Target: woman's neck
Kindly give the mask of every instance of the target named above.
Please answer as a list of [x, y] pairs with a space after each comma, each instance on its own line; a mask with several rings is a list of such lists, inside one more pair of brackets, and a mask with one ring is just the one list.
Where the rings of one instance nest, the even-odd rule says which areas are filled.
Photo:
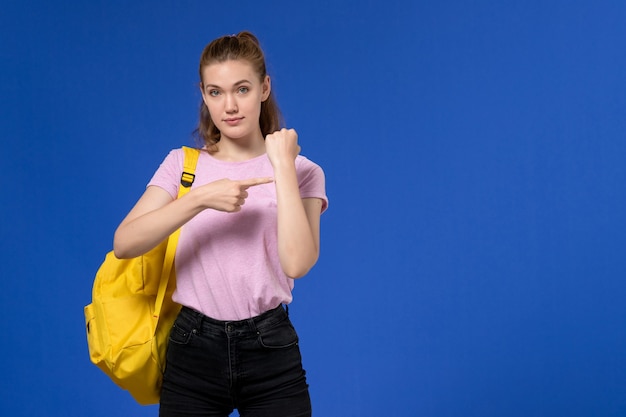
[[212, 152], [212, 156], [217, 159], [228, 162], [237, 162], [252, 159], [265, 153], [265, 140], [261, 137], [249, 140], [241, 139], [232, 140], [228, 138], [222, 137], [216, 145], [216, 151]]

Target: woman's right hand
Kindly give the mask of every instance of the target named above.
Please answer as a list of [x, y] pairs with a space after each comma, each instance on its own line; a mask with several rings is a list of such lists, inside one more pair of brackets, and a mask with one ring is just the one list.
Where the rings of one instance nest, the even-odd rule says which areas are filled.
[[263, 178], [254, 178], [243, 180], [237, 180], [223, 179], [215, 181], [194, 189], [193, 193], [204, 209], [213, 209], [225, 212], [238, 212], [248, 196], [247, 189], [254, 186], [273, 182], [272, 178], [267, 177]]

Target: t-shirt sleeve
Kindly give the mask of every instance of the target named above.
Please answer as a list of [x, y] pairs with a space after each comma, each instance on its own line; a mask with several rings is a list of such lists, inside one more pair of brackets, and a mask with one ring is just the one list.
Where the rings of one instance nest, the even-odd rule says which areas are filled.
[[329, 203], [325, 188], [325, 174], [321, 167], [303, 156], [298, 156], [297, 173], [301, 198], [319, 198], [323, 200], [322, 209], [323, 213], [328, 207], [328, 203]]
[[182, 149], [173, 149], [165, 158], [147, 185], [148, 186], [158, 186], [166, 191], [175, 199], [177, 198], [180, 179], [183, 168], [183, 161], [184, 157]]

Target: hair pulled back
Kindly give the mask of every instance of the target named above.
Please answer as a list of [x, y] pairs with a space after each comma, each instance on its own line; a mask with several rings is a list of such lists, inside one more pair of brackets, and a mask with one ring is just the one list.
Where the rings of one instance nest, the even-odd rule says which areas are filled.
[[[250, 64], [258, 75], [261, 82], [266, 78], [267, 72], [264, 54], [256, 37], [251, 32], [243, 31], [235, 35], [227, 35], [214, 40], [205, 47], [200, 57], [199, 70], [200, 84], [203, 89], [202, 73], [204, 68], [212, 64], [221, 63], [231, 60], [245, 60]], [[198, 126], [195, 132], [198, 138], [204, 145], [208, 151], [215, 151], [215, 145], [220, 141], [220, 132], [213, 122], [210, 114], [205, 104], [201, 100]], [[259, 121], [261, 131], [264, 137], [280, 129], [282, 120], [280, 110], [270, 90], [270, 95], [261, 105]]]

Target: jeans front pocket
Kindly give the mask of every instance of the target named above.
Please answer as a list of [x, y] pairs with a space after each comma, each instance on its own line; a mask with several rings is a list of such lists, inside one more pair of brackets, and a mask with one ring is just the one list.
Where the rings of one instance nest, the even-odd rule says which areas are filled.
[[260, 344], [265, 348], [274, 349], [281, 349], [297, 345], [299, 340], [295, 329], [288, 318], [271, 327], [263, 328], [258, 330], [259, 334], [258, 336]]
[[189, 330], [179, 323], [178, 319], [174, 324], [170, 333], [169, 341], [176, 344], [183, 345], [188, 344], [194, 331], [195, 330]]

